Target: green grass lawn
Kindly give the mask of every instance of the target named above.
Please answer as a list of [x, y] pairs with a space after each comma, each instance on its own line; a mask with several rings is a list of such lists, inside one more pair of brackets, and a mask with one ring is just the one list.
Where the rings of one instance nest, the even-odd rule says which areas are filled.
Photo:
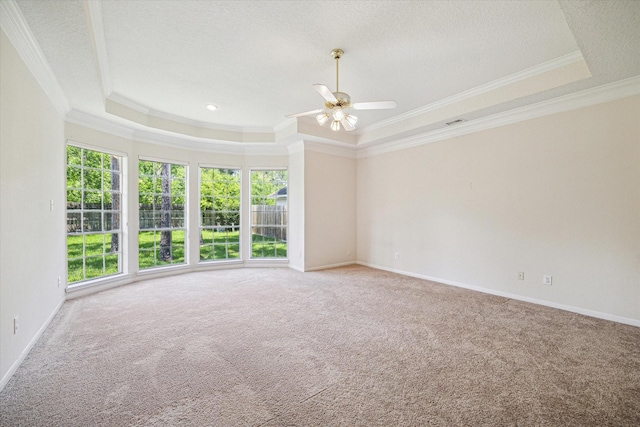
[[[202, 242], [200, 245], [200, 261], [231, 259], [240, 259], [240, 241], [239, 232], [218, 232], [210, 230], [202, 230]], [[252, 237], [252, 258], [286, 258], [287, 254], [287, 242], [280, 241], [276, 239], [254, 234]]]
[[160, 255], [161, 232], [157, 231], [141, 231], [138, 236], [139, 254], [139, 269], [144, 269], [175, 264], [183, 264], [185, 260], [184, 230], [177, 230], [171, 232], [171, 259], [167, 260], [163, 260]]
[[287, 242], [281, 241], [270, 237], [254, 234], [252, 237], [252, 258], [287, 258]]
[[[79, 235], [67, 235], [68, 266], [68, 282], [72, 283], [119, 273], [118, 253], [111, 254], [111, 234], [94, 234], [85, 236]], [[83, 263], [83, 244], [86, 236], [86, 257]]]
[[[68, 282], [72, 283], [119, 273], [118, 253], [111, 254], [111, 234], [86, 235], [67, 235], [68, 267]], [[164, 260], [160, 259], [160, 244], [161, 232], [143, 231], [139, 233], [139, 268], [144, 269], [167, 265], [185, 263], [184, 230], [172, 231], [172, 260]], [[201, 261], [240, 259], [240, 239], [239, 232], [219, 232], [211, 230], [203, 230], [199, 256]], [[252, 235], [252, 258], [287, 258], [287, 243], [276, 239], [259, 235]], [[86, 236], [86, 256], [83, 260], [83, 244]]]
[[202, 230], [201, 234], [202, 240], [200, 244], [200, 260], [203, 261], [217, 260], [234, 259], [240, 259], [240, 237], [238, 231], [232, 232], [219, 232], [212, 230]]

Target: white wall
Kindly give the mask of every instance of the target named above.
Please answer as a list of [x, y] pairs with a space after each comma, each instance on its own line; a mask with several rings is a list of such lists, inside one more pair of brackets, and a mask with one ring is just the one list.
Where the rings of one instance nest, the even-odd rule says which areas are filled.
[[[357, 239], [358, 259], [361, 263], [459, 285], [477, 287], [491, 292], [512, 295], [598, 316], [640, 325], [640, 97], [634, 96], [611, 102], [522, 122], [430, 144], [358, 160]], [[553, 286], [542, 286], [543, 274], [553, 275]], [[517, 280], [518, 271], [526, 273], [524, 282]]]
[[[0, 389], [4, 386], [21, 361], [64, 300], [64, 284], [58, 285], [58, 277], [65, 278], [66, 272], [64, 214], [65, 195], [64, 191], [65, 167], [63, 137], [64, 123], [3, 32], [1, 32], [0, 43], [0, 166]], [[16, 335], [13, 330], [13, 319], [16, 315], [19, 319], [19, 328]], [[50, 200], [54, 200], [53, 211], [50, 210]]]
[[356, 163], [354, 152], [337, 149], [328, 154], [326, 148], [310, 142], [302, 141], [291, 146], [289, 160], [289, 249], [290, 267], [300, 271], [308, 271], [355, 263], [356, 258]]
[[356, 162], [355, 158], [322, 153], [312, 149], [305, 149], [304, 168], [305, 183], [304, 194], [304, 208], [305, 270], [310, 270], [355, 262], [356, 258]]

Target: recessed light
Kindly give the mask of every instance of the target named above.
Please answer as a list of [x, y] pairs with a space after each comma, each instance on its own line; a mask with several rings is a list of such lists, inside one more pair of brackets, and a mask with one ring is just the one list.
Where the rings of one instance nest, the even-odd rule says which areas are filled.
[[211, 111], [215, 111], [219, 109], [219, 106], [214, 104], [206, 104], [206, 108]]

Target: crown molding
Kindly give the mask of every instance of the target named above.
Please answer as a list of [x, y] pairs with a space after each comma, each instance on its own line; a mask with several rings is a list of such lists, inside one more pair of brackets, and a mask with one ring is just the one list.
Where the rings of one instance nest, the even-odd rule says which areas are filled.
[[40, 47], [29, 27], [17, 4], [14, 0], [2, 0], [0, 3], [0, 26], [3, 30], [11, 42], [37, 82], [42, 88], [54, 107], [61, 117], [64, 117], [71, 109], [68, 101]]
[[301, 140], [288, 146], [288, 154], [290, 155], [305, 152], [312, 152], [347, 158], [352, 159], [357, 159], [357, 150], [355, 147], [333, 146], [313, 141]]
[[206, 152], [210, 152], [222, 154], [232, 154], [241, 155], [245, 153], [243, 147], [237, 144], [213, 144], [201, 141], [188, 140], [167, 135], [162, 135], [154, 132], [142, 131], [134, 131], [131, 139], [135, 141], [174, 148], [178, 148], [191, 151]]
[[495, 90], [536, 76], [580, 61], [584, 62], [583, 54], [579, 51], [575, 51], [568, 54], [490, 82], [473, 88], [424, 106], [359, 129], [355, 132], [359, 135], [371, 132], [418, 116], [422, 114], [442, 108]]
[[115, 92], [111, 92], [107, 97], [107, 100], [125, 107], [143, 115], [149, 117], [177, 123], [191, 127], [217, 131], [229, 132], [236, 133], [240, 135], [255, 133], [261, 133], [272, 134], [276, 131], [272, 127], [247, 126], [235, 126], [210, 123], [194, 120], [150, 108], [133, 100]]
[[534, 104], [466, 122], [451, 128], [440, 129], [427, 133], [369, 147], [358, 149], [357, 158], [364, 158], [400, 150], [477, 132], [544, 116], [573, 110], [626, 97], [640, 94], [640, 75], [626, 79], [544, 101]]
[[103, 92], [103, 96], [105, 99], [112, 93], [112, 83], [107, 51], [101, 2], [97, 0], [83, 0], [83, 4], [87, 18], [89, 31], [97, 61], [100, 81]]
[[66, 122], [74, 124], [122, 138], [129, 139], [133, 138], [134, 131], [130, 126], [115, 123], [79, 110], [73, 109], [66, 114], [65, 119]]
[[215, 141], [184, 136], [176, 137], [155, 132], [133, 130], [128, 126], [115, 123], [74, 109], [66, 115], [66, 121], [99, 131], [136, 141], [172, 147], [223, 154], [252, 155], [286, 155], [308, 150], [321, 153], [349, 158], [364, 158], [409, 148], [506, 125], [544, 116], [573, 110], [626, 97], [640, 94], [640, 76], [635, 76], [630, 78], [519, 108], [463, 123], [451, 128], [446, 128], [365, 148], [347, 145], [336, 145], [323, 141], [304, 140], [305, 135], [298, 134], [295, 142], [287, 144], [259, 143], [236, 143], [224, 141]]
[[350, 147], [329, 145], [312, 141], [304, 141], [304, 150], [318, 153], [341, 157], [353, 159], [357, 158], [357, 147]]
[[132, 140], [140, 142], [164, 146], [172, 148], [179, 148], [192, 151], [213, 153], [216, 154], [226, 154], [246, 156], [287, 156], [287, 147], [276, 145], [269, 143], [227, 143], [217, 142], [213, 143], [207, 140], [189, 140], [168, 135], [161, 135], [153, 132], [141, 131], [133, 131]]
[[298, 141], [296, 142], [291, 144], [287, 147], [288, 149], [288, 153], [289, 155], [296, 154], [302, 152], [304, 152], [305, 148], [305, 146], [304, 141]]
[[180, 135], [179, 137], [152, 131], [136, 130], [126, 125], [120, 124], [77, 110], [72, 110], [66, 115], [65, 120], [70, 123], [85, 127], [94, 130], [134, 141], [194, 151], [222, 154], [251, 155], [288, 155], [287, 146], [270, 143], [238, 143], [222, 141], [213, 141]]

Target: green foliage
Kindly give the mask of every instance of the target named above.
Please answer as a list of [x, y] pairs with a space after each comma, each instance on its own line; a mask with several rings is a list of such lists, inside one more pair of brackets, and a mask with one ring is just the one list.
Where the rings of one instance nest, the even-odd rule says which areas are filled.
[[[162, 182], [162, 163], [150, 161], [138, 161], [138, 180], [139, 204], [144, 205], [152, 205], [158, 203], [159, 197], [163, 195]], [[186, 166], [182, 165], [170, 164], [169, 172], [170, 188], [170, 192], [173, 205], [185, 205], [186, 185]]]
[[268, 198], [282, 188], [287, 186], [288, 171], [284, 170], [261, 170], [259, 171], [252, 171], [251, 176], [252, 205], [275, 205], [276, 201], [275, 198]]
[[148, 161], [138, 161], [139, 215], [140, 229], [147, 230], [161, 228], [183, 228], [186, 198], [186, 166], [173, 164]]
[[200, 193], [201, 225], [206, 226], [210, 226], [219, 225], [224, 226], [239, 225], [240, 221], [241, 185], [241, 169], [200, 168]]
[[[111, 227], [118, 227], [120, 220], [117, 214], [112, 222], [108, 211], [103, 219], [100, 211], [117, 210], [119, 202], [121, 181], [118, 176], [122, 166], [122, 159], [118, 156], [77, 147], [67, 146], [67, 180], [68, 224], [79, 224], [74, 228], [70, 228], [67, 240], [69, 282], [73, 283], [119, 273], [118, 234], [105, 232], [98, 234], [80, 234], [83, 231], [107, 230]], [[185, 263], [185, 230], [171, 230], [170, 259], [163, 260], [160, 254], [161, 231], [156, 229], [167, 227], [159, 222], [163, 212], [163, 188], [169, 189], [166, 195], [170, 195], [170, 227], [183, 229], [186, 198], [186, 165], [165, 164], [163, 176], [163, 163], [148, 161], [138, 161], [138, 183], [141, 220], [141, 230], [139, 234], [139, 268], [144, 269], [165, 265]], [[220, 232], [216, 226], [240, 226], [241, 184], [242, 169], [200, 168], [200, 191], [201, 225], [212, 228], [201, 230], [200, 260], [240, 259], [240, 232], [230, 228]], [[287, 170], [251, 171], [251, 188], [252, 204], [275, 205], [276, 201], [273, 194], [287, 185]], [[287, 256], [287, 243], [271, 237], [252, 235], [252, 258], [282, 258]], [[145, 213], [150, 214], [147, 227], [142, 225], [142, 219]], [[79, 229], [81, 217], [85, 226], [84, 230]]]
[[117, 156], [72, 146], [67, 146], [67, 209], [111, 209], [114, 192], [120, 194], [120, 187], [115, 175], [119, 174], [121, 159]]
[[[84, 235], [79, 233], [85, 232], [106, 231], [120, 228], [119, 206], [113, 206], [115, 200], [118, 204], [121, 194], [120, 181], [121, 157], [110, 154], [68, 145], [67, 150], [67, 233], [68, 282], [72, 283], [119, 273], [119, 260], [120, 254], [117, 250], [118, 233], [88, 234]], [[113, 208], [117, 213], [107, 212]], [[112, 244], [114, 250], [112, 255]]]

